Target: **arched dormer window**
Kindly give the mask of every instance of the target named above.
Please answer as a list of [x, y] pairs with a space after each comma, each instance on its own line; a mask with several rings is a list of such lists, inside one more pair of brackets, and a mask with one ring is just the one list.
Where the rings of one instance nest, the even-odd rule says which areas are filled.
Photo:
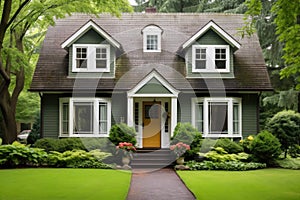
[[143, 37], [143, 51], [146, 52], [161, 52], [161, 41], [162, 29], [159, 27], [155, 25], [148, 25], [150, 26], [146, 26], [142, 31]]

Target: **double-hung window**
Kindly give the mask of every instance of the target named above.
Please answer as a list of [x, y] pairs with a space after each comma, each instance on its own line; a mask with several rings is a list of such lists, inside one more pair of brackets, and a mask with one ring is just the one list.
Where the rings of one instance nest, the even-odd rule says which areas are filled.
[[107, 99], [95, 98], [91, 99], [87, 98], [61, 98], [60, 101], [60, 136], [63, 137], [107, 137], [110, 129], [111, 123], [111, 102]]
[[143, 51], [146, 52], [161, 52], [161, 39], [162, 31], [159, 27], [154, 25], [151, 25], [146, 27], [142, 30], [143, 36]]
[[72, 57], [73, 55], [72, 71], [75, 72], [109, 72], [110, 70], [110, 46], [105, 44], [73, 44], [73, 52]]
[[192, 121], [195, 127], [201, 132], [202, 132], [204, 137], [241, 137], [241, 112], [242, 114], [241, 100], [238, 98], [194, 98], [192, 101]]
[[193, 45], [192, 48], [192, 72], [230, 72], [230, 49], [228, 45]]

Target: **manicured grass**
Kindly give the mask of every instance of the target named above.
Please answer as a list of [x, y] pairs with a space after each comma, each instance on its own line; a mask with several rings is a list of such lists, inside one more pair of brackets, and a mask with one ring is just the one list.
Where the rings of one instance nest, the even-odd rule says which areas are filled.
[[131, 175], [129, 172], [113, 170], [89, 169], [15, 169], [11, 170], [0, 170], [0, 199], [3, 200], [67, 200], [88, 200], [111, 199], [126, 199], [127, 193], [129, 188]]
[[229, 200], [300, 200], [300, 170], [272, 169], [265, 169], [263, 170], [259, 170], [239, 172], [217, 171], [178, 171], [178, 173], [185, 183], [196, 196], [200, 200], [216, 200], [220, 199]]

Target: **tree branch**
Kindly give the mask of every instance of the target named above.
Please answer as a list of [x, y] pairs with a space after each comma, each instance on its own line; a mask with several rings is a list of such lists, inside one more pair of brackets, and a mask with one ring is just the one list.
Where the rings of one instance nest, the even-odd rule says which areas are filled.
[[25, 0], [20, 6], [9, 21], [7, 25], [7, 27], [9, 27], [21, 11], [26, 5], [26, 4], [30, 2], [30, 0]]
[[0, 50], [1, 50], [3, 46], [3, 42], [6, 30], [7, 30], [8, 26], [7, 26], [9, 19], [9, 18], [11, 11], [12, 4], [12, 0], [6, 0], [4, 4], [3, 10], [2, 11], [2, 15], [0, 25]]

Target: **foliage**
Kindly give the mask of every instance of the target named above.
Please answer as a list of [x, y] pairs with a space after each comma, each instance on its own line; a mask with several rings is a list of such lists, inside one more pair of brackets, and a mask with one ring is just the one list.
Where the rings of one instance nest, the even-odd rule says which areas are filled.
[[[11, 1], [13, 0], [6, 0], [0, 2], [0, 12], [1, 16], [0, 25], [0, 97], [0, 111], [3, 117], [1, 124], [4, 134], [4, 143], [11, 143], [17, 139], [16, 112], [18, 99], [23, 89], [28, 87], [36, 60], [40, 45], [45, 35], [46, 30], [49, 25], [54, 25], [56, 19], [61, 19], [75, 12], [86, 13], [96, 15], [102, 12], [107, 12], [119, 16], [121, 11], [132, 11], [127, 0], [71, 0], [45, 0], [41, 1], [37, 0], [33, 1], [27, 0]], [[26, 101], [21, 100], [19, 106], [26, 107]]]
[[266, 168], [266, 164], [260, 163], [252, 163], [254, 162], [246, 163], [238, 161], [217, 162], [208, 161], [200, 162], [190, 161], [185, 164], [192, 170], [217, 170], [236, 171], [244, 171], [248, 170], [261, 169]]
[[80, 138], [69, 138], [59, 139], [47, 138], [43, 138], [38, 140], [37, 140], [34, 145], [34, 147], [45, 149], [45, 151], [49, 152], [52, 151], [62, 152], [69, 151], [77, 149], [78, 150], [86, 150], [85, 146], [82, 143]]
[[0, 138], [0, 145], [2, 145], [2, 138]]
[[112, 154], [101, 152], [99, 151], [101, 150], [96, 150], [89, 152], [87, 152], [83, 150], [74, 150], [72, 151], [66, 151], [62, 153], [57, 152], [53, 151], [49, 153], [48, 160], [48, 164], [51, 166], [55, 167], [72, 168], [96, 168], [109, 169], [113, 167], [102, 162], [101, 161], [107, 157], [111, 155]]
[[[148, 0], [150, 1], [146, 4], [151, 7], [156, 7], [159, 12], [168, 12], [166, 13], [175, 12], [218, 12], [237, 13], [241, 13], [245, 12], [245, 7], [242, 3], [246, 0], [219, 0], [211, 1], [205, 0], [201, 1], [187, 0]], [[138, 7], [145, 7], [145, 5], [141, 4], [140, 0], [138, 0], [140, 6]], [[140, 8], [136, 10], [141, 10]]]
[[117, 146], [119, 143], [124, 142], [128, 142], [133, 144], [134, 146], [137, 142], [135, 137], [136, 136], [136, 132], [134, 128], [133, 127], [129, 127], [128, 125], [124, 123], [119, 123], [121, 124], [116, 124], [112, 126], [110, 131], [109, 138], [112, 143]]
[[279, 156], [281, 152], [280, 147], [281, 146], [279, 140], [273, 135], [270, 132], [266, 131], [262, 131], [255, 137], [251, 145], [250, 146], [250, 150], [254, 157], [257, 161], [269, 164], [273, 164], [271, 163]]
[[206, 153], [210, 151], [214, 148], [217, 147], [221, 147], [226, 151], [229, 153], [238, 153], [243, 152], [243, 147], [237, 143], [227, 138], [222, 138], [220, 139], [216, 139], [218, 140], [212, 139], [205, 139], [201, 141], [201, 148], [200, 152], [202, 153]]
[[38, 148], [34, 148], [15, 142], [11, 145], [4, 145], [0, 146], [0, 167], [4, 168], [23, 167], [32, 167], [47, 166], [56, 167], [79, 168], [98, 168], [107, 169], [113, 167], [102, 162], [102, 161], [112, 155], [109, 153], [102, 152], [99, 150], [93, 150], [89, 152], [82, 150], [64, 151], [66, 152], [61, 153], [53, 151], [49, 153], [46, 152], [42, 149]]
[[249, 135], [246, 139], [240, 140], [240, 143], [243, 148], [245, 153], [251, 153], [250, 148], [251, 145], [254, 139], [255, 138], [251, 135]]
[[177, 158], [181, 157], [184, 153], [190, 150], [190, 146], [181, 142], [176, 143], [178, 144], [172, 145], [170, 146], [170, 150], [175, 154], [176, 158]]
[[283, 109], [291, 109], [297, 111], [298, 109], [298, 91], [295, 91], [292, 87], [291, 89], [283, 91], [280, 91], [271, 96], [268, 96], [263, 99], [263, 102], [264, 106], [268, 104], [270, 104], [274, 106], [277, 106]]
[[276, 160], [276, 163], [279, 167], [287, 169], [291, 169], [300, 170], [300, 158], [286, 158], [284, 159], [280, 159]]
[[[276, 1], [268, 1], [271, 5], [270, 14], [269, 16], [274, 25], [276, 25], [276, 40], [274, 44], [280, 44], [278, 45], [273, 45], [275, 51], [280, 52], [283, 45], [283, 53], [282, 57], [284, 61], [285, 67], [281, 72], [281, 77], [286, 78], [286, 77], [295, 76], [297, 83], [298, 83], [296, 89], [300, 89], [300, 79], [299, 75], [300, 71], [299, 65], [300, 63], [300, 59], [298, 55], [300, 54], [300, 38], [298, 37], [300, 34], [300, 5], [299, 0], [294, 1], [284, 0], [278, 0]], [[267, 1], [257, 0], [248, 0], [249, 4], [248, 6], [248, 10], [246, 13], [246, 17], [251, 15], [251, 22], [247, 21], [244, 28], [244, 33], [251, 34], [253, 33], [254, 27], [260, 15], [263, 10], [262, 3], [266, 4]], [[269, 29], [268, 31], [274, 35], [274, 29]]]
[[[18, 101], [16, 109], [16, 120], [19, 122], [26, 123], [30, 123], [34, 121], [35, 121], [36, 116], [39, 112], [40, 108], [40, 98], [38, 94], [25, 91], [23, 91], [20, 95], [18, 99]], [[25, 86], [25, 89], [27, 89], [27, 86]]]
[[185, 152], [184, 156], [186, 160], [190, 160], [194, 159], [194, 158], [200, 150], [202, 136], [200, 132], [189, 123], [178, 123], [176, 127], [175, 128], [173, 136], [171, 139], [171, 146], [180, 142], [190, 145], [190, 150]]
[[300, 157], [300, 145], [292, 145], [289, 149], [289, 151], [288, 152], [291, 157], [294, 158]]
[[238, 144], [238, 143], [231, 140], [227, 138], [221, 138], [223, 139], [218, 139], [217, 143], [216, 141], [215, 147], [221, 147], [226, 151], [229, 153], [238, 153], [243, 152], [243, 147]]
[[31, 131], [27, 138], [27, 144], [34, 144], [40, 137], [40, 118], [39, 114], [36, 118]]
[[41, 166], [42, 165], [46, 162], [47, 158], [47, 154], [43, 149], [35, 148], [30, 148], [30, 147], [23, 144], [17, 143], [19, 142], [14, 142], [13, 144], [9, 145], [1, 145], [0, 148], [0, 167], [7, 168], [22, 167], [26, 166], [33, 167]]
[[285, 151], [285, 158], [286, 156], [289, 148], [294, 145], [299, 144], [300, 144], [300, 126], [299, 128], [300, 120], [300, 114], [290, 110], [286, 111], [286, 110], [278, 113], [271, 119], [267, 125], [267, 129], [274, 135], [278, 138], [281, 144], [282, 149]]
[[221, 162], [238, 161], [242, 161], [244, 162], [248, 160], [249, 156], [249, 154], [243, 152], [236, 154], [229, 154], [221, 147], [215, 147], [213, 150], [205, 154], [204, 155], [205, 159], [214, 162]]

